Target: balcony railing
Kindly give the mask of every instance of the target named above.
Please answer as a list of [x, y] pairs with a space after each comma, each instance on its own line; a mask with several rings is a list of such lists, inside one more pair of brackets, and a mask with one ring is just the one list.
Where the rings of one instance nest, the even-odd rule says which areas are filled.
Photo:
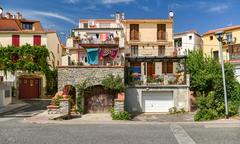
[[117, 37], [114, 38], [105, 40], [98, 39], [96, 38], [82, 39], [78, 39], [74, 40], [74, 43], [83, 44], [119, 44], [119, 38]]
[[128, 85], [135, 86], [147, 86], [145, 85], [152, 86], [159, 86], [178, 85], [187, 85], [186, 80], [186, 75], [184, 73], [172, 74], [155, 75], [151, 76], [142, 75], [139, 73], [133, 73], [128, 77], [127, 81]]

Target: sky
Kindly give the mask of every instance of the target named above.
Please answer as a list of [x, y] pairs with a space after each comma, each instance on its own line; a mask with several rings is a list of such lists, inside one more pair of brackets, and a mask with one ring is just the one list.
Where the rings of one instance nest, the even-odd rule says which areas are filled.
[[57, 31], [64, 44], [65, 39], [70, 33], [71, 29], [78, 27], [79, 19], [90, 18], [92, 19], [97, 18], [112, 18], [112, 16], [115, 12], [120, 11], [125, 13], [126, 18], [168, 18], [168, 11], [172, 10], [175, 14], [174, 21], [174, 32], [181, 32], [194, 29], [198, 31], [201, 34], [209, 30], [222, 27], [236, 25], [240, 25], [240, 0], [0, 0], [0, 7], [4, 8], [4, 12], [8, 11], [12, 13], [21, 12], [24, 18], [29, 19], [40, 20], [45, 29], [53, 29]]

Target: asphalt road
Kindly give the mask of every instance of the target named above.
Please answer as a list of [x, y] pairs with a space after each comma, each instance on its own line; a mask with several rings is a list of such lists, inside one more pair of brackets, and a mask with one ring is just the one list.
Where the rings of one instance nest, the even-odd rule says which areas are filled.
[[240, 144], [240, 125], [232, 124], [213, 124], [209, 125], [205, 124], [148, 124], [144, 123], [138, 124], [81, 124], [77, 125], [63, 124], [34, 124], [24, 123], [22, 118], [0, 118], [0, 144]]

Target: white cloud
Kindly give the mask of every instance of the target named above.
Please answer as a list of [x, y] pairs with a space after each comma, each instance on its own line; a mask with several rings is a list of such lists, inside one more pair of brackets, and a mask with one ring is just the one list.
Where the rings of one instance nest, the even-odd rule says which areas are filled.
[[216, 12], [220, 13], [223, 12], [229, 8], [229, 6], [228, 5], [220, 4], [221, 5], [216, 5], [209, 8], [208, 11], [209, 12]]
[[73, 20], [69, 18], [64, 16], [57, 13], [48, 12], [38, 11], [28, 11], [34, 15], [44, 16], [49, 17], [60, 19], [70, 23], [75, 24], [75, 20], [74, 22]]
[[127, 3], [127, 4], [136, 0], [102, 0], [102, 3], [105, 4], [114, 4], [123, 3]]
[[80, 0], [64, 0], [65, 3], [72, 4], [78, 3]]

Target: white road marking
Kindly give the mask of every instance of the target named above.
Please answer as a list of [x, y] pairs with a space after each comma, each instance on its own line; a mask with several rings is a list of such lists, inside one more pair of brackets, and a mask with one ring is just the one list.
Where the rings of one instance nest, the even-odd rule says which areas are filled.
[[0, 118], [0, 122], [3, 122], [8, 121], [13, 119], [15, 118]]
[[173, 133], [175, 137], [179, 144], [196, 144], [196, 143], [187, 133], [181, 126], [176, 124], [171, 124], [173, 125], [170, 125], [171, 130]]

